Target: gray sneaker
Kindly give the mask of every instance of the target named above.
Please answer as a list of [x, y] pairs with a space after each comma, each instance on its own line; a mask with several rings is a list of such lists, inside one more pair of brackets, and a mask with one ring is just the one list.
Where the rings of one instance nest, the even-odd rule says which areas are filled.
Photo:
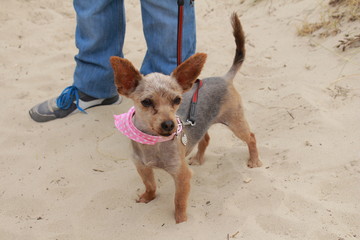
[[70, 86], [65, 89], [60, 95], [59, 97], [53, 98], [37, 105], [30, 109], [29, 114], [32, 119], [37, 122], [45, 122], [53, 120], [59, 118], [63, 118], [67, 116], [82, 111], [80, 112], [86, 113], [85, 109], [93, 107], [102, 105], [106, 105], [119, 104], [122, 100], [121, 96], [117, 95], [113, 97], [104, 99], [100, 99], [89, 96], [84, 93], [80, 91], [74, 86]]

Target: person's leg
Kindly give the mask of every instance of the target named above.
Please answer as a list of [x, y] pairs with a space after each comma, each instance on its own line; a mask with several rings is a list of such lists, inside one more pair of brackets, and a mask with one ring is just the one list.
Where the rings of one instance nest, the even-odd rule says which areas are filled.
[[82, 92], [96, 98], [108, 98], [117, 95], [117, 93], [113, 78], [113, 72], [108, 59], [112, 56], [118, 56], [123, 57], [122, 50], [125, 33], [125, 25], [124, 0], [74, 0], [74, 6], [77, 16], [77, 24], [75, 38], [77, 47], [79, 51], [75, 58], [77, 64], [74, 74], [74, 85]]
[[[177, 0], [141, 0], [142, 19], [143, 23], [143, 29], [147, 45], [147, 52], [140, 70], [142, 74], [148, 74], [152, 72], [158, 72], [169, 75], [174, 70], [177, 65], [177, 33], [178, 11]], [[185, 0], [184, 8], [182, 48], [182, 60], [185, 60], [195, 53], [196, 43], [196, 33], [195, 12], [193, 4], [191, 0]]]
[[29, 112], [32, 119], [38, 122], [46, 122], [58, 118], [62, 118], [84, 109], [100, 105], [114, 104], [120, 101], [113, 80], [113, 72], [109, 62], [110, 56], [122, 56], [122, 48], [124, 40], [125, 30], [124, 0], [74, 0], [74, 6], [77, 16], [77, 25], [75, 37], [76, 43], [79, 53], [75, 56], [76, 64], [73, 86], [66, 88], [60, 96], [46, 101], [33, 107]]

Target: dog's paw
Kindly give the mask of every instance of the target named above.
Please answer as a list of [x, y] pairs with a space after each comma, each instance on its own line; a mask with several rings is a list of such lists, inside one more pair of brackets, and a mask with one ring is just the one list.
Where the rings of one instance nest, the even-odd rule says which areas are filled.
[[249, 159], [248, 163], [247, 164], [248, 167], [251, 168], [260, 167], [262, 166], [262, 162], [258, 159], [254, 160]]
[[137, 203], [147, 203], [151, 201], [156, 197], [155, 193], [152, 193], [147, 192], [143, 193], [140, 197], [139, 195], [139, 199], [136, 200]]
[[187, 217], [186, 213], [176, 213], [175, 216], [176, 224], [177, 224], [187, 221]]
[[189, 165], [202, 165], [204, 162], [204, 158], [201, 158], [197, 155], [194, 156], [189, 158]]
[[200, 165], [199, 160], [197, 159], [194, 158], [196, 157], [190, 157], [189, 159], [189, 163], [188, 161], [189, 165]]

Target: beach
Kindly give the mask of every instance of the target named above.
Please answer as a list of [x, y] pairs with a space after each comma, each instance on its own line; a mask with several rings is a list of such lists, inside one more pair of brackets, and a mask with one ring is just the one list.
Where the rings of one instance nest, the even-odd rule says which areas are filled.
[[[13, 0], [0, 3], [1, 64], [0, 79], [1, 113], [0, 190], [0, 240], [54, 240], [183, 239], [278, 239], [354, 240], [360, 238], [360, 47], [350, 47], [343, 51], [335, 46], [348, 34], [360, 34], [360, 22], [343, 22], [340, 33], [324, 37], [316, 35], [298, 36], [298, 30], [305, 21], [317, 21], [328, 1], [299, 0], [295, 1], [253, 1], [247, 0], [195, 1], [197, 28], [197, 52], [208, 53], [208, 58], [200, 77], [220, 76], [226, 73], [232, 64], [235, 48], [230, 19], [232, 12], [239, 13], [246, 37], [246, 60], [233, 81], [243, 100], [246, 118], [256, 136], [262, 167], [251, 169], [246, 165], [249, 156], [247, 146], [233, 135], [224, 125], [213, 125], [210, 130], [210, 144], [205, 154], [205, 163], [200, 166], [190, 166], [193, 172], [188, 208], [188, 222], [175, 225], [174, 214], [174, 182], [170, 175], [161, 170], [156, 170], [157, 198], [148, 204], [140, 204], [135, 201], [144, 190], [144, 186], [131, 159], [132, 153], [129, 140], [115, 129], [113, 115], [127, 112], [133, 103], [125, 97], [121, 104], [87, 109], [88, 114], [78, 113], [66, 118], [44, 123], [36, 123], [29, 117], [28, 110], [40, 102], [59, 95], [64, 88], [71, 85], [77, 51], [74, 42], [76, 19], [72, 1], [38, 0]], [[125, 1], [127, 28], [123, 53], [139, 69], [146, 52], [146, 44], [142, 30], [140, 0]]]

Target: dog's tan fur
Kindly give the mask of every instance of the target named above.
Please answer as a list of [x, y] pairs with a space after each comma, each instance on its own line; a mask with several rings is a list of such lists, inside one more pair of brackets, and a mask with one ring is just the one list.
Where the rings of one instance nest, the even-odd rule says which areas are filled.
[[[190, 89], [198, 77], [204, 65], [207, 55], [203, 53], [197, 53], [176, 68], [169, 77], [160, 73], [154, 73], [144, 76], [127, 60], [117, 57], [112, 57], [110, 61], [114, 69], [115, 81], [119, 93], [133, 100], [136, 111], [134, 118], [134, 124], [140, 130], [148, 134], [155, 135], [167, 136], [177, 131], [177, 127], [167, 129], [162, 125], [166, 122], [176, 123], [176, 117], [179, 107], [179, 98], [184, 97], [183, 101], [189, 97], [183, 94]], [[168, 172], [174, 178], [176, 190], [175, 195], [175, 217], [177, 224], [187, 220], [186, 209], [190, 188], [191, 172], [185, 160], [186, 155], [191, 152], [194, 144], [183, 145], [178, 136], [173, 140], [152, 145], [146, 145], [132, 141], [134, 153], [134, 162], [146, 188], [145, 192], [139, 197], [138, 202], [147, 203], [154, 199], [156, 195], [156, 183], [154, 178], [153, 167], [161, 168]], [[215, 123], [222, 123], [228, 126], [234, 133], [238, 137], [247, 143], [250, 155], [248, 166], [252, 168], [261, 166], [257, 151], [255, 135], [251, 132], [243, 112], [240, 96], [232, 84], [232, 79], [241, 65], [245, 53], [244, 44], [244, 37], [240, 23], [236, 15], [233, 15], [233, 27], [237, 46], [237, 50], [233, 65], [228, 73], [222, 78], [217, 78], [221, 81], [226, 81], [226, 94], [222, 98], [218, 112], [208, 125]], [[204, 153], [211, 139], [206, 131], [196, 142], [198, 143], [198, 153], [191, 159], [190, 164], [202, 164], [204, 160]], [[191, 136], [191, 131], [201, 131], [195, 127], [190, 129], [184, 128], [185, 133]], [[152, 105], [146, 104], [144, 105], [144, 101], [150, 101]], [[206, 83], [202, 91], [206, 91]]]

